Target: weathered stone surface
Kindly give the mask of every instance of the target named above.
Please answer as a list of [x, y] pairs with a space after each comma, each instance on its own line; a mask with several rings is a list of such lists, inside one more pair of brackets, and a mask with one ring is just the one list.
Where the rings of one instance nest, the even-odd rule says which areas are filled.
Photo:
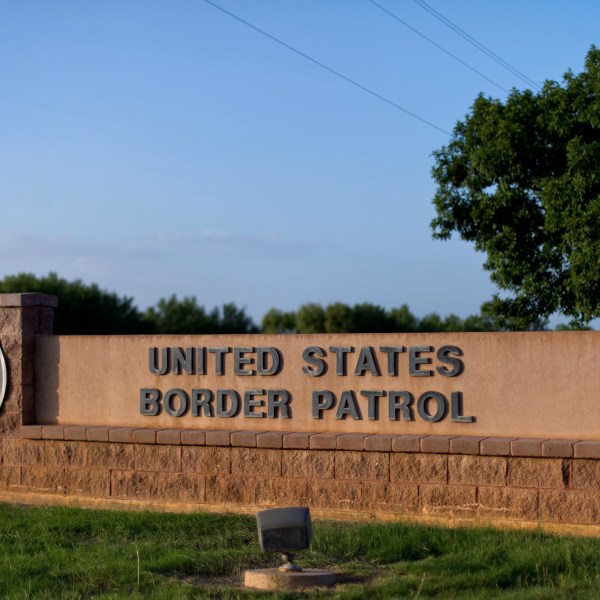
[[133, 428], [121, 427], [116, 428], [110, 428], [108, 432], [109, 436], [109, 442], [132, 443], [133, 439]]
[[332, 479], [335, 477], [335, 451], [289, 450], [283, 453], [282, 460], [282, 474], [284, 477], [317, 478], [323, 479], [327, 478]]
[[511, 442], [516, 438], [494, 437], [482, 439], [480, 446], [480, 451], [482, 455], [486, 455], [509, 456], [511, 453]]
[[134, 429], [132, 432], [132, 442], [138, 444], [156, 444], [156, 429]]
[[86, 434], [86, 427], [80, 426], [65, 426], [63, 430], [65, 440], [75, 440], [82, 441], [87, 439]]
[[308, 480], [305, 478], [293, 478], [278, 477], [274, 478], [257, 478], [256, 497], [256, 501], [259, 505], [272, 506], [291, 506], [306, 505], [308, 502]]
[[[90, 443], [74, 441], [55, 441], [44, 443], [43, 448], [44, 465], [52, 467], [85, 467], [90, 465], [89, 453], [90, 449]], [[101, 462], [94, 465], [94, 467], [106, 466]]]
[[335, 455], [335, 479], [349, 479], [365, 481], [389, 481], [389, 454], [385, 453], [365, 452], [337, 452]]
[[153, 446], [140, 444], [134, 446], [134, 454], [135, 458], [134, 465], [135, 470], [170, 472], [180, 472], [182, 465], [181, 454], [182, 450], [180, 446]]
[[511, 454], [514, 456], [537, 457], [542, 456], [542, 444], [547, 438], [519, 438], [511, 442]]
[[21, 484], [32, 492], [39, 493], [64, 493], [64, 469], [60, 468], [41, 467], [29, 466], [22, 468], [21, 477]]
[[364, 434], [355, 434], [351, 433], [347, 434], [338, 435], [336, 441], [336, 446], [338, 450], [345, 450], [364, 451], [364, 441], [367, 436]]
[[507, 463], [507, 459], [502, 457], [457, 455], [448, 455], [448, 483], [455, 484], [492, 485], [502, 486], [506, 485]]
[[8, 385], [6, 393], [6, 397], [3, 404], [5, 410], [9, 412], [28, 412], [33, 411], [35, 405], [34, 400], [34, 390], [32, 385]]
[[21, 437], [21, 413], [14, 413], [4, 412], [0, 414], [0, 437], [8, 438], [9, 437]]
[[282, 467], [281, 452], [273, 449], [243, 448], [232, 448], [231, 453], [231, 473], [235, 475], [258, 476], [280, 476], [282, 472]]
[[2, 465], [0, 468], [0, 489], [7, 490], [14, 486], [20, 485], [21, 471], [21, 467], [17, 466]]
[[311, 433], [291, 433], [283, 436], [283, 447], [293, 449], [309, 449], [310, 443]]
[[480, 453], [480, 447], [481, 441], [485, 438], [474, 436], [459, 436], [450, 440], [450, 453], [476, 455]]
[[204, 446], [195, 447], [193, 446], [185, 446], [181, 448], [182, 456], [182, 471], [209, 474], [220, 474], [222, 475], [231, 473], [231, 448], [222, 447]]
[[21, 311], [17, 309], [4, 309], [0, 309], [0, 329], [3, 333], [3, 336], [9, 334], [19, 334], [23, 332]]
[[204, 431], [198, 430], [183, 430], [181, 433], [181, 443], [184, 445], [206, 445], [206, 436]]
[[214, 503], [232, 503], [252, 505], [256, 503], [257, 478], [249, 477], [218, 475], [210, 475], [206, 477], [206, 501]]
[[470, 517], [475, 516], [477, 511], [476, 490], [476, 486], [438, 485], [421, 485], [420, 490], [421, 513], [429, 515], [441, 515], [449, 517]]
[[365, 437], [364, 442], [364, 449], [367, 451], [391, 452], [392, 448], [392, 439], [396, 436], [389, 434], [377, 434]]
[[2, 459], [3, 464], [12, 465], [23, 465], [42, 466], [44, 462], [44, 442], [36, 440], [23, 440], [15, 438], [3, 439], [3, 445], [2, 450], [3, 454]]
[[548, 440], [542, 443], [542, 452], [544, 457], [561, 457], [568, 458], [573, 456], [573, 446], [578, 440], [557, 439], [553, 440]]
[[439, 435], [432, 435], [421, 438], [420, 443], [421, 451], [425, 453], [450, 453], [450, 441], [457, 436]]
[[539, 494], [540, 512], [540, 519], [547, 522], [600, 524], [600, 492], [588, 490], [540, 490]]
[[325, 450], [334, 450], [337, 446], [337, 434], [329, 433], [323, 433], [319, 434], [314, 434], [310, 436], [309, 445], [310, 449]]
[[111, 496], [118, 498], [135, 498], [148, 499], [156, 497], [157, 481], [156, 473], [152, 472], [112, 470], [111, 473]]
[[256, 437], [259, 432], [249, 431], [243, 431], [235, 431], [230, 434], [230, 442], [232, 446], [241, 447], [255, 448], [257, 446], [257, 442]]
[[65, 469], [65, 488], [67, 494], [80, 495], [88, 495], [102, 497], [108, 497], [110, 493], [110, 471], [106, 469]]
[[283, 447], [283, 433], [279, 432], [261, 432], [263, 433], [258, 433], [256, 437], [257, 447], [262, 448], [271, 448], [275, 449]]
[[354, 481], [334, 480], [323, 479], [321, 480], [308, 480], [309, 500], [309, 505], [314, 508], [337, 510], [359, 510], [362, 502], [361, 495], [361, 486]]
[[538, 519], [538, 491], [535, 489], [479, 486], [478, 491], [479, 508], [478, 506], [479, 515], [483, 517], [496, 518], [516, 519], [533, 521]]
[[565, 487], [565, 475], [563, 469], [563, 460], [551, 458], [519, 458], [513, 457], [508, 460], [508, 473], [507, 482], [509, 486], [520, 487], [528, 487], [553, 488], [557, 489]]
[[91, 442], [108, 442], [109, 438], [109, 427], [86, 427], [86, 439]]
[[64, 427], [57, 425], [51, 425], [49, 426], [42, 426], [42, 435], [43, 439], [52, 440], [64, 440]]
[[574, 445], [574, 458], [600, 458], [600, 441], [580, 441]]
[[206, 446], [229, 446], [231, 442], [230, 438], [232, 431], [226, 430], [219, 430], [217, 431], [206, 431], [205, 435], [206, 437]]
[[156, 438], [157, 444], [172, 445], [181, 445], [181, 431], [177, 429], [164, 429], [162, 430], [158, 430], [156, 434]]
[[134, 446], [130, 444], [110, 443], [98, 443], [86, 442], [87, 453], [87, 462], [86, 466], [93, 468], [100, 466], [107, 468], [120, 469], [132, 469], [134, 465]]
[[392, 451], [397, 452], [421, 452], [421, 439], [428, 436], [407, 434], [407, 435], [394, 436], [392, 440]]
[[12, 358], [7, 355], [7, 367], [9, 374], [10, 381], [16, 386], [29, 385], [33, 385], [33, 366], [32, 361], [28, 358]]
[[580, 459], [572, 460], [571, 467], [571, 487], [575, 489], [596, 489], [600, 490], [600, 461], [596, 460]]
[[205, 496], [204, 477], [199, 475], [187, 473], [169, 473], [138, 471], [124, 471], [116, 470], [111, 473], [112, 496], [120, 498], [132, 498], [203, 503]]
[[367, 511], [390, 512], [400, 515], [405, 514], [410, 515], [418, 513], [419, 501], [419, 490], [417, 485], [398, 483], [374, 482], [360, 482], [361, 510]]
[[426, 454], [392, 454], [390, 457], [390, 481], [395, 482], [422, 483], [446, 483], [448, 479], [448, 464], [446, 455]]
[[21, 434], [21, 438], [34, 439], [42, 439], [42, 427], [39, 425], [27, 425], [22, 427]]

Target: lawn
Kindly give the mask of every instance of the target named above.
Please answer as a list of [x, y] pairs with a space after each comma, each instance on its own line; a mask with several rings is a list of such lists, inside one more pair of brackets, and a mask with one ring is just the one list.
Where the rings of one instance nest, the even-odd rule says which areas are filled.
[[537, 531], [501, 531], [479, 528], [450, 529], [402, 523], [360, 524], [313, 522], [314, 538], [310, 549], [298, 554], [298, 562], [307, 567], [329, 568], [339, 573], [339, 583], [334, 589], [320, 589], [307, 594], [295, 592], [270, 593], [247, 590], [242, 586], [244, 569], [279, 565], [279, 557], [262, 553], [258, 545], [254, 518], [234, 515], [150, 513], [82, 510], [60, 507], [28, 507], [0, 504], [0, 598], [115, 598], [183, 599], [188, 598], [358, 599], [367, 598], [508, 598], [513, 599], [600, 598], [600, 539], [555, 536]]

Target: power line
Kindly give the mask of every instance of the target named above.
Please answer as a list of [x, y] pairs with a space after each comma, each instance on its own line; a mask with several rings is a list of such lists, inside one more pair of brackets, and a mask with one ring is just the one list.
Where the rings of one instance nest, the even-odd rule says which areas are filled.
[[501, 66], [526, 83], [540, 90], [541, 88], [536, 82], [518, 70], [513, 66], [484, 45], [451, 21], [428, 4], [423, 0], [413, 0], [421, 7], [443, 23], [468, 42]]
[[506, 93], [508, 93], [508, 90], [470, 65], [418, 30], [384, 7], [374, 0], [367, 0], [372, 4], [391, 17], [421, 37], [458, 62]]
[[391, 106], [418, 120], [427, 125], [447, 135], [453, 134], [422, 117], [360, 83], [301, 51], [273, 35], [258, 27], [210, 0], [203, 0], [203, 1], [243, 24], [302, 57], [332, 74]]

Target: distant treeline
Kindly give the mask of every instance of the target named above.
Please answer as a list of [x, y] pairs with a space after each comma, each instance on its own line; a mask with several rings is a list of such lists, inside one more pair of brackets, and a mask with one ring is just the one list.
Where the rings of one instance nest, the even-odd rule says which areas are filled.
[[[0, 293], [38, 292], [59, 296], [59, 306], [55, 314], [55, 335], [80, 334], [181, 334], [292, 333], [380, 333], [409, 332], [508, 331], [512, 329], [510, 322], [496, 320], [488, 302], [484, 303], [480, 314], [461, 318], [452, 314], [445, 317], [432, 313], [420, 318], [414, 315], [406, 304], [390, 310], [368, 302], [351, 306], [337, 301], [324, 307], [315, 303], [302, 304], [296, 311], [283, 311], [273, 308], [266, 313], [260, 326], [242, 309], [231, 303], [208, 310], [193, 297], [176, 298], [176, 294], [159, 300], [157, 305], [142, 312], [133, 304], [133, 299], [100, 289], [96, 284], [87, 285], [79, 280], [70, 281], [60, 278], [53, 272], [42, 278], [26, 272], [0, 279]], [[547, 329], [547, 321], [539, 320], [528, 328], [539, 330]], [[564, 330], [568, 326], [558, 326]]]

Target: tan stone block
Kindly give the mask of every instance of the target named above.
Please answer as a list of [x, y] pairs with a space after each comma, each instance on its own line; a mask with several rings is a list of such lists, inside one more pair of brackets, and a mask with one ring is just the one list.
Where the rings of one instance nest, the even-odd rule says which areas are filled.
[[109, 428], [108, 434], [110, 442], [129, 443], [133, 443], [133, 428], [121, 427], [115, 428]]
[[65, 469], [65, 485], [66, 493], [70, 495], [88, 495], [102, 497], [108, 497], [110, 494], [110, 471], [107, 469]]
[[283, 448], [283, 438], [284, 434], [280, 432], [264, 432], [258, 434], [256, 438], [257, 447], [262, 448], [271, 448], [275, 449], [279, 448]]
[[390, 463], [390, 459], [389, 454], [385, 453], [364, 452], [342, 452], [338, 451], [335, 455], [335, 479], [349, 479], [365, 481], [389, 481]]
[[43, 439], [52, 440], [64, 440], [64, 430], [63, 426], [57, 425], [51, 425], [49, 426], [42, 426], [42, 435]]
[[210, 475], [206, 477], [206, 501], [210, 503], [231, 503], [253, 505], [256, 503], [256, 499], [257, 479], [252, 477], [231, 476], [223, 475]]
[[158, 430], [156, 434], [156, 438], [157, 444], [174, 445], [181, 445], [181, 430], [175, 429], [165, 429], [163, 430]]
[[22, 318], [21, 311], [17, 309], [0, 309], [0, 330], [3, 334], [3, 338], [8, 335], [13, 334], [21, 334], [23, 330], [22, 323]]
[[596, 460], [582, 459], [576, 459], [572, 461], [571, 468], [571, 487], [577, 489], [600, 489], [600, 461]]
[[156, 444], [156, 429], [134, 429], [132, 432], [132, 442], [138, 444]]
[[574, 446], [574, 458], [600, 458], [600, 441], [578, 441]]
[[28, 358], [20, 357], [18, 358], [6, 356], [7, 369], [8, 371], [10, 380], [14, 386], [29, 386], [33, 385], [33, 366], [32, 361]]
[[392, 452], [421, 452], [421, 440], [428, 436], [420, 435], [407, 434], [405, 435], [394, 436], [392, 439]]
[[81, 441], [86, 440], [86, 427], [80, 426], [64, 426], [64, 440], [76, 440]]
[[390, 482], [397, 482], [422, 483], [440, 483], [445, 484], [448, 480], [448, 458], [446, 455], [424, 454], [415, 454], [392, 454], [390, 457]]
[[548, 440], [542, 443], [542, 452], [544, 457], [561, 457], [568, 458], [573, 456], [573, 445], [578, 442], [578, 440], [554, 439], [552, 440]]
[[282, 507], [285, 506], [295, 506], [308, 504], [308, 480], [305, 478], [289, 478], [278, 477], [274, 478], [257, 478], [256, 499], [257, 504], [261, 505]]
[[182, 456], [182, 471], [209, 474], [231, 474], [231, 448], [207, 446], [185, 446], [181, 448]]
[[2, 453], [2, 463], [8, 465], [28, 465], [39, 466], [43, 465], [44, 457], [44, 443], [41, 441], [25, 440], [14, 438], [8, 438], [3, 440]]
[[483, 439], [480, 446], [481, 454], [486, 455], [509, 456], [511, 453], [511, 442], [516, 438], [502, 437], [491, 437]]
[[282, 456], [282, 474], [284, 477], [315, 478], [326, 478], [333, 479], [335, 476], [335, 451], [290, 450], [286, 450]]
[[509, 486], [519, 487], [562, 488], [566, 485], [566, 475], [563, 469], [563, 460], [551, 458], [522, 458], [512, 457], [508, 459], [508, 473], [507, 482]]
[[507, 469], [507, 459], [504, 457], [476, 456], [462, 455], [450, 455], [448, 458], [448, 480], [450, 484], [496, 485], [501, 486], [506, 485]]
[[118, 498], [134, 498], [149, 499], [156, 497], [157, 483], [157, 474], [153, 472], [131, 471], [113, 470], [110, 475], [111, 479], [111, 496]]
[[230, 446], [231, 442], [230, 438], [232, 431], [228, 430], [220, 430], [216, 431], [206, 431], [206, 446]]
[[21, 438], [36, 439], [42, 439], [42, 426], [38, 425], [26, 425], [22, 427], [21, 434]]
[[64, 469], [60, 468], [39, 467], [31, 466], [23, 466], [21, 473], [21, 484], [32, 492], [41, 493], [64, 493]]
[[540, 512], [540, 519], [544, 522], [554, 522], [580, 524], [600, 524], [600, 492], [589, 490], [540, 490], [539, 494]]
[[361, 482], [361, 510], [367, 511], [390, 512], [398, 514], [417, 514], [419, 505], [419, 490], [417, 485], [398, 483], [372, 482]]
[[375, 434], [366, 436], [364, 440], [364, 450], [366, 451], [391, 452], [392, 448], [392, 439], [394, 436], [390, 434]]
[[10, 385], [7, 387], [6, 396], [3, 405], [8, 412], [29, 412], [33, 411], [35, 406], [34, 389], [32, 385]]
[[108, 433], [110, 428], [106, 427], [86, 427], [86, 439], [91, 442], [108, 442], [109, 438]]
[[181, 443], [184, 445], [206, 445], [206, 436], [204, 431], [200, 430], [181, 430]]
[[450, 440], [450, 452], [458, 454], [476, 455], [480, 453], [480, 447], [481, 441], [485, 438], [473, 436], [459, 436]]
[[309, 504], [313, 508], [336, 510], [360, 510], [362, 502], [361, 493], [361, 486], [354, 481], [335, 480], [323, 479], [317, 479], [313, 480], [308, 480]]
[[203, 475], [188, 473], [156, 473], [156, 485], [155, 498], [170, 501], [202, 503], [205, 501], [205, 479]]
[[314, 434], [310, 436], [309, 445], [310, 449], [325, 450], [331, 450], [336, 449], [337, 445], [336, 440], [338, 434], [328, 433], [323, 433], [319, 434]]
[[358, 434], [350, 433], [348, 434], [342, 434], [337, 436], [336, 441], [336, 446], [338, 450], [364, 451], [364, 441], [367, 436], [366, 434]]
[[134, 446], [130, 444], [110, 443], [96, 443], [86, 442], [87, 460], [86, 466], [93, 468], [100, 466], [113, 469], [132, 469], [134, 465]]
[[181, 446], [160, 446], [137, 444], [134, 448], [135, 461], [133, 466], [137, 470], [169, 472], [181, 472]]
[[[90, 446], [87, 442], [69, 441], [63, 442], [59, 441], [45, 443], [43, 448], [44, 456], [44, 465], [52, 467], [78, 467], [80, 468], [88, 466], [90, 462], [89, 457], [89, 450]], [[96, 467], [105, 466], [99, 463], [92, 466]]]
[[291, 449], [308, 449], [310, 445], [310, 439], [313, 434], [307, 433], [291, 433], [283, 436], [283, 447]]
[[450, 441], [457, 436], [441, 435], [432, 435], [421, 438], [420, 443], [421, 451], [425, 453], [450, 453]]
[[521, 438], [511, 441], [511, 453], [513, 456], [536, 457], [542, 456], [542, 444], [547, 438]]
[[270, 449], [246, 448], [233, 448], [231, 452], [231, 473], [249, 476], [281, 476], [282, 470], [282, 466], [281, 451]]
[[251, 431], [235, 431], [230, 434], [230, 442], [232, 446], [241, 447], [255, 448], [257, 445], [257, 432]]
[[501, 487], [493, 487], [481, 486], [478, 488], [479, 516], [484, 517], [504, 519], [517, 519], [533, 521], [538, 520], [538, 490], [532, 489]]
[[4, 465], [0, 467], [0, 489], [7, 490], [14, 486], [20, 485], [21, 473], [21, 467], [17, 466], [12, 466]]
[[4, 412], [0, 414], [0, 437], [5, 438], [12, 438], [21, 437], [22, 418], [20, 413], [14, 413]]
[[420, 490], [421, 512], [427, 515], [441, 515], [451, 517], [473, 517], [477, 514], [476, 486], [440, 485], [421, 485]]

